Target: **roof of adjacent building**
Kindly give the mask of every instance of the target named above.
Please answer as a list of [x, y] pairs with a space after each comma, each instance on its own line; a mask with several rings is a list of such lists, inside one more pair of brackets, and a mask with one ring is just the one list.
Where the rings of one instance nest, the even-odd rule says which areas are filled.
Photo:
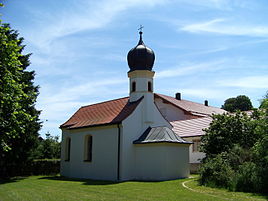
[[145, 131], [140, 137], [140, 138], [134, 141], [133, 144], [138, 144], [157, 143], [175, 143], [190, 144], [190, 142], [188, 142], [182, 139], [177, 135], [170, 129], [167, 127], [148, 127]]
[[72, 129], [88, 127], [104, 125], [115, 124], [120, 123], [132, 113], [138, 105], [141, 102], [142, 98], [134, 102], [129, 103], [129, 99], [128, 97], [124, 97], [124, 98], [117, 99], [104, 102], [86, 106], [81, 107], [70, 119], [60, 126], [60, 128], [65, 128]]
[[208, 128], [211, 122], [212, 122], [212, 118], [210, 117], [203, 117], [199, 118], [186, 120], [182, 120], [174, 121], [170, 122], [173, 127], [172, 130], [179, 136], [183, 138], [184, 137], [188, 137], [201, 136], [205, 134], [205, 133], [203, 130], [203, 129]]
[[226, 112], [225, 110], [215, 107], [210, 106], [206, 106], [203, 104], [198, 103], [186, 100], [180, 99], [182, 100], [179, 100], [173, 97], [165, 95], [159, 94], [155, 94], [156, 99], [157, 98], [160, 98], [164, 100], [164, 102], [166, 102], [175, 106], [176, 107], [180, 108], [185, 111], [188, 112], [193, 115], [200, 116], [205, 116], [215, 114], [222, 114]]

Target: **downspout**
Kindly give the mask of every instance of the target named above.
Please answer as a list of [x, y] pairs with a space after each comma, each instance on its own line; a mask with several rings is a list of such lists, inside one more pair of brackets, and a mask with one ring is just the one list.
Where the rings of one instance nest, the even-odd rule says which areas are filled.
[[118, 154], [117, 158], [118, 156], [117, 163], [117, 179], [119, 182], [120, 178], [120, 159], [121, 145], [121, 132], [120, 125], [118, 122], [117, 126], [118, 130]]

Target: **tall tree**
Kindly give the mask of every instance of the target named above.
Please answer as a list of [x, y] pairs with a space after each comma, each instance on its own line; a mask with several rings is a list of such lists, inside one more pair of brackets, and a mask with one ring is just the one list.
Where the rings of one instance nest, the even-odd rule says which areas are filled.
[[264, 109], [264, 108], [268, 109], [268, 90], [265, 95], [264, 94], [263, 99], [260, 100], [260, 108]]
[[249, 98], [250, 97], [248, 97], [244, 95], [239, 95], [239, 96], [231, 98], [226, 99], [224, 103], [224, 105], [222, 105], [222, 109], [223, 109], [230, 112], [235, 112], [236, 110], [245, 111], [252, 110], [253, 108], [252, 104]]
[[34, 159], [59, 159], [60, 157], [60, 147], [59, 136], [53, 136], [48, 132], [44, 135], [46, 135], [46, 139], [42, 139], [40, 136], [38, 146], [32, 153], [33, 154], [32, 157]]
[[38, 137], [38, 132], [41, 127], [41, 123], [39, 119], [40, 111], [36, 110], [35, 105], [36, 99], [38, 95], [38, 86], [34, 86], [33, 82], [35, 73], [32, 71], [27, 71], [26, 69], [30, 64], [29, 58], [31, 54], [22, 54], [25, 45], [23, 45], [23, 38], [19, 36], [18, 32], [11, 29], [8, 24], [2, 24], [0, 21], [0, 133], [0, 141], [1, 145], [0, 150], [0, 177], [18, 174], [17, 170], [22, 170], [29, 157], [32, 150], [36, 145]]

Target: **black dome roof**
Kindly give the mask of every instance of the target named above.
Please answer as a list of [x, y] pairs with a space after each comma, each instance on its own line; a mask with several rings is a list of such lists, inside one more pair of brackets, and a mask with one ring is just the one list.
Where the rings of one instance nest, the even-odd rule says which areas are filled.
[[140, 39], [138, 44], [128, 52], [127, 58], [130, 71], [139, 70], [150, 70], [151, 72], [154, 63], [155, 57], [153, 50], [148, 47], [146, 47], [142, 40], [142, 32], [139, 32], [140, 36]]

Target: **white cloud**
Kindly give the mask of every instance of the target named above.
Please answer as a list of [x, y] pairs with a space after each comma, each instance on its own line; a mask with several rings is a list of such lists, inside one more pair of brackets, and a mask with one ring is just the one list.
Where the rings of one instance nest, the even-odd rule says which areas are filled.
[[250, 2], [243, 0], [177, 0], [176, 2], [180, 3], [181, 4], [191, 5], [195, 10], [197, 9], [199, 10], [203, 8], [208, 9], [227, 10], [232, 10], [236, 8], [250, 8], [250, 6], [255, 5], [251, 2]]
[[158, 78], [164, 78], [181, 76], [186, 75], [192, 74], [196, 74], [198, 71], [202, 71], [211, 69], [215, 70], [221, 67], [224, 62], [224, 60], [220, 60], [218, 61], [214, 61], [205, 63], [186, 65], [188, 66], [181, 66], [174, 68], [158, 72], [157, 72], [155, 77]]
[[[162, 4], [167, 2], [167, 0], [113, 0], [91, 1], [81, 0], [71, 7], [63, 9], [56, 13], [50, 16], [46, 14], [40, 20], [40, 15], [37, 24], [39, 24], [38, 29], [32, 30], [29, 34], [31, 37], [30, 41], [38, 47], [41, 48], [47, 47], [56, 39], [79, 32], [87, 30], [92, 30], [101, 28], [107, 25], [120, 13], [128, 9], [141, 6], [144, 7], [152, 7], [157, 5]], [[39, 12], [35, 12], [32, 13], [39, 15]]]
[[245, 36], [258, 37], [268, 37], [268, 26], [253, 25], [241, 24], [237, 23], [233, 23], [226, 19], [218, 18], [219, 19], [214, 19], [209, 21], [191, 24], [190, 25], [186, 25], [180, 28], [180, 30], [195, 33], [201, 33], [203, 32], [220, 34], [229, 35]]
[[222, 80], [217, 83], [221, 86], [228, 87], [233, 87], [248, 88], [265, 89], [267, 89], [268, 83], [268, 75], [261, 75], [259, 76], [251, 76], [240, 78], [232, 79]]
[[183, 88], [185, 89], [181, 89], [182, 93], [188, 95], [201, 98], [208, 99], [218, 99], [220, 100], [226, 97], [225, 93], [221, 90], [217, 89], [203, 88]]
[[[86, 82], [76, 83], [75, 82], [75, 86], [70, 86], [66, 85], [61, 87], [57, 92], [52, 89], [56, 87], [54, 86], [49, 85], [45, 86], [44, 84], [42, 88], [41, 87], [41, 94], [40, 94], [38, 102], [42, 105], [49, 105], [57, 103], [63, 103], [78, 100], [83, 97], [87, 96], [91, 94], [94, 94], [94, 96], [97, 96], [105, 91], [107, 91], [111, 86], [125, 83], [128, 81], [125, 79], [114, 79], [108, 78], [110, 79], [105, 79], [96, 81], [94, 80]], [[42, 93], [43, 89], [44, 93]]]
[[[59, 130], [58, 129], [59, 125], [63, 123], [79, 108], [83, 106], [95, 103], [102, 100], [104, 93], [106, 97], [110, 97], [113, 95], [120, 94], [121, 97], [124, 92], [120, 91], [119, 85], [124, 84], [127, 86], [127, 79], [112, 78], [95, 81], [95, 80], [85, 82], [81, 81], [81, 83], [76, 83], [75, 86], [65, 85], [59, 89], [54, 85], [47, 84], [42, 86], [39, 97], [38, 95], [37, 108], [42, 111], [40, 117], [43, 122], [43, 127], [42, 132], [53, 131], [53, 134], [58, 134]], [[117, 87], [116, 92], [110, 89]]]

